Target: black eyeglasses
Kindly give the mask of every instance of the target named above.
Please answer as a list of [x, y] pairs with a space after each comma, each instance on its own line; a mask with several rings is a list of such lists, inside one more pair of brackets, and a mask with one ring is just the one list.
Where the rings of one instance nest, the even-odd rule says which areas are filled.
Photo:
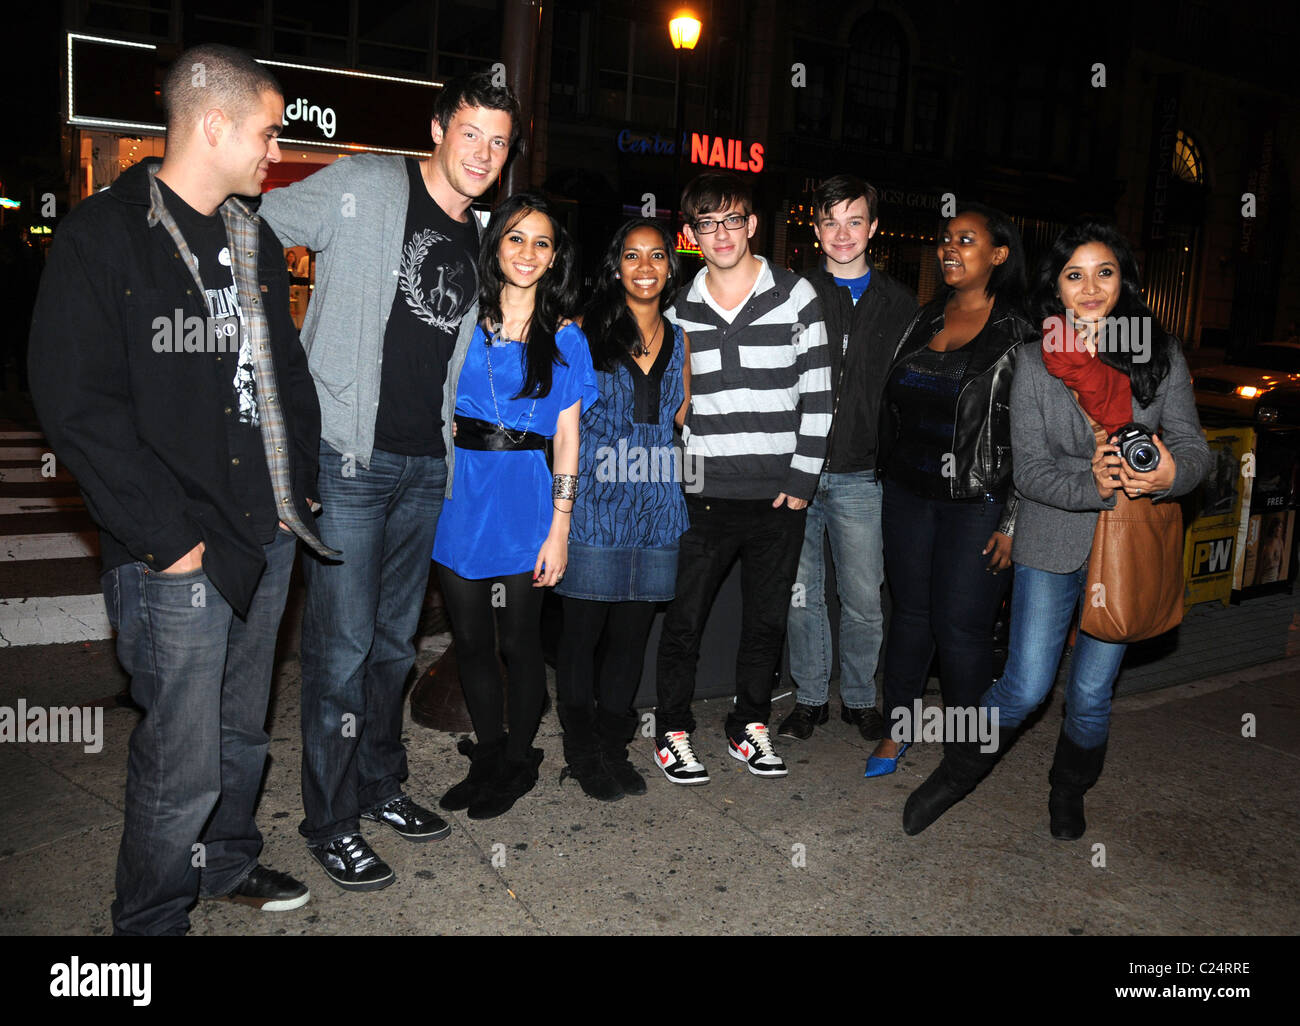
[[698, 234], [710, 234], [716, 231], [721, 223], [729, 230], [737, 230], [746, 224], [749, 215], [739, 213], [731, 214], [720, 220], [714, 219], [700, 219], [693, 222], [693, 229]]

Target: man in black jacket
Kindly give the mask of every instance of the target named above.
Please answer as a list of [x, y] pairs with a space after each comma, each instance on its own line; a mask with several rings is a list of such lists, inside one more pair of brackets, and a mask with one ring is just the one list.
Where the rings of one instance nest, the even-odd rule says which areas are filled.
[[841, 716], [870, 741], [883, 737], [884, 723], [876, 707], [875, 671], [883, 633], [881, 590], [884, 574], [881, 532], [881, 488], [875, 474], [878, 417], [885, 376], [897, 342], [917, 308], [914, 294], [871, 264], [865, 251], [878, 226], [877, 192], [871, 185], [851, 176], [840, 174], [825, 181], [815, 195], [815, 231], [825, 258], [824, 269], [806, 275], [820, 297], [831, 353], [834, 410], [826, 460], [815, 497], [809, 507], [797, 579], [788, 622], [791, 671], [797, 686], [795, 710], [778, 727], [779, 736], [805, 740], [828, 718], [832, 647], [825, 593], [824, 538], [829, 534], [841, 606], [839, 641]]
[[279, 85], [258, 63], [228, 47], [200, 46], [183, 53], [162, 84], [169, 132], [165, 159], [137, 164], [70, 213], [56, 235], [36, 305], [30, 340], [31, 383], [38, 415], [57, 456], [76, 477], [101, 535], [104, 595], [133, 698], [146, 712], [130, 739], [125, 815], [112, 916], [118, 934], [185, 933], [195, 897], [222, 897], [268, 911], [298, 908], [310, 899], [306, 886], [257, 862], [262, 843], [253, 815], [268, 745], [265, 724], [276, 636], [286, 597], [296, 537], [327, 554], [311, 526], [320, 428], [317, 397], [289, 311], [287, 274], [279, 240], [239, 196], [258, 196], [270, 163], [277, 161], [284, 106]]

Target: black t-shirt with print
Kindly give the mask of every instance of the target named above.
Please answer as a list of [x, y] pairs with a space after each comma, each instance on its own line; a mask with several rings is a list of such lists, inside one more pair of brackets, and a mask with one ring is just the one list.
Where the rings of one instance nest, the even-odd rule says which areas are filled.
[[230, 261], [227, 233], [220, 213], [206, 216], [193, 209], [161, 180], [157, 179], [165, 203], [197, 262], [198, 273], [205, 289], [208, 312], [219, 328], [234, 333], [215, 336], [224, 352], [208, 353], [195, 353], [169, 353], [171, 359], [220, 359], [224, 377], [229, 383], [229, 392], [224, 396], [230, 464], [230, 484], [240, 507], [253, 526], [256, 539], [264, 544], [273, 540], [279, 522], [260, 428], [251, 348], [247, 333], [239, 330], [243, 318]]
[[407, 158], [410, 192], [397, 290], [385, 332], [379, 405], [376, 421], [374, 447], [380, 450], [407, 456], [446, 455], [442, 437], [442, 393], [461, 318], [473, 304], [477, 293], [478, 232], [471, 218], [463, 223], [453, 220], [433, 201], [424, 183], [418, 160]]

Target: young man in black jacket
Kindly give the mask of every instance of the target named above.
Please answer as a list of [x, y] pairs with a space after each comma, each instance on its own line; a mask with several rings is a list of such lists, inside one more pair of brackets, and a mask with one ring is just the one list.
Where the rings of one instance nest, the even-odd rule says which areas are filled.
[[876, 708], [875, 672], [883, 634], [881, 593], [884, 571], [881, 526], [881, 486], [875, 475], [878, 418], [885, 377], [896, 345], [916, 309], [916, 297], [905, 287], [872, 265], [865, 250], [878, 228], [877, 192], [871, 185], [851, 176], [840, 174], [825, 181], [815, 195], [815, 231], [825, 258], [824, 268], [806, 275], [819, 294], [831, 355], [834, 410], [826, 463], [808, 511], [796, 585], [788, 621], [790, 667], [797, 686], [797, 705], [778, 727], [779, 736], [805, 740], [828, 718], [832, 647], [825, 591], [824, 538], [829, 535], [841, 607], [839, 639], [841, 719], [855, 725], [866, 741], [882, 738], [885, 724]]
[[124, 829], [117, 866], [113, 923], [116, 934], [183, 934], [189, 927], [188, 909], [198, 897], [222, 897], [270, 912], [298, 908], [310, 899], [302, 883], [258, 864], [262, 841], [253, 816], [269, 740], [264, 730], [275, 645], [298, 537], [328, 555], [313, 529], [320, 407], [289, 310], [287, 273], [279, 240], [239, 196], [258, 196], [277, 149], [285, 105], [276, 79], [245, 54], [223, 46], [200, 46], [183, 53], [163, 81], [168, 131], [165, 159], [138, 164], [71, 211], [57, 232], [38, 297], [30, 338], [30, 373], [37, 413], [57, 456], [74, 474], [100, 531], [104, 594], [133, 697], [146, 713], [130, 738]]

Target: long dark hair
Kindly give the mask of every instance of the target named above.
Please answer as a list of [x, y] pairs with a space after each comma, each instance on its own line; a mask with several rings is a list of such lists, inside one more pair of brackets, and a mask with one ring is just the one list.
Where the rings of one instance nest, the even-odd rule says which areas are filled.
[[1133, 397], [1141, 406], [1150, 406], [1160, 382], [1169, 374], [1174, 339], [1165, 330], [1141, 296], [1141, 283], [1136, 260], [1126, 238], [1112, 225], [1092, 220], [1082, 220], [1064, 230], [1056, 239], [1038, 267], [1034, 282], [1031, 303], [1033, 314], [1040, 321], [1065, 315], [1064, 305], [1057, 291], [1057, 281], [1062, 271], [1078, 248], [1094, 242], [1104, 245], [1112, 251], [1119, 266], [1121, 290], [1115, 306], [1108, 316], [1116, 318], [1148, 318], [1151, 325], [1151, 350], [1144, 361], [1135, 361], [1131, 345], [1120, 348], [1116, 339], [1107, 339], [1112, 325], [1103, 324], [1103, 334], [1098, 342], [1098, 354], [1103, 363], [1125, 373], [1130, 379]]
[[524, 382], [514, 398], [545, 397], [551, 389], [553, 364], [567, 365], [559, 351], [555, 337], [561, 320], [572, 315], [577, 307], [574, 245], [549, 202], [539, 193], [524, 192], [511, 195], [494, 210], [481, 242], [478, 262], [480, 315], [492, 324], [503, 320], [499, 299], [506, 283], [499, 266], [498, 253], [504, 235], [529, 214], [535, 212], [545, 215], [552, 222], [554, 259], [537, 283], [533, 315], [529, 323], [521, 357], [525, 364]]
[[626, 300], [626, 292], [618, 276], [627, 238], [637, 228], [651, 228], [659, 232], [668, 255], [668, 279], [659, 297], [659, 310], [661, 315], [671, 303], [681, 280], [681, 262], [667, 229], [659, 222], [645, 218], [636, 218], [626, 222], [618, 229], [606, 251], [597, 275], [595, 287], [584, 313], [583, 328], [588, 338], [594, 367], [608, 373], [615, 369], [622, 354], [634, 352], [640, 341], [639, 327]]
[[[1020, 232], [1008, 216], [1000, 210], [978, 202], [968, 201], [959, 204], [952, 218], [945, 219], [940, 234], [953, 219], [967, 213], [976, 214], [984, 220], [995, 247], [1007, 246], [1008, 254], [1003, 263], [992, 268], [985, 290], [986, 297], [1018, 308], [1023, 301], [1025, 289], [1026, 265]], [[936, 257], [939, 262], [939, 279], [942, 283], [942, 258]], [[945, 297], [953, 291], [946, 283], [943, 287]]]

